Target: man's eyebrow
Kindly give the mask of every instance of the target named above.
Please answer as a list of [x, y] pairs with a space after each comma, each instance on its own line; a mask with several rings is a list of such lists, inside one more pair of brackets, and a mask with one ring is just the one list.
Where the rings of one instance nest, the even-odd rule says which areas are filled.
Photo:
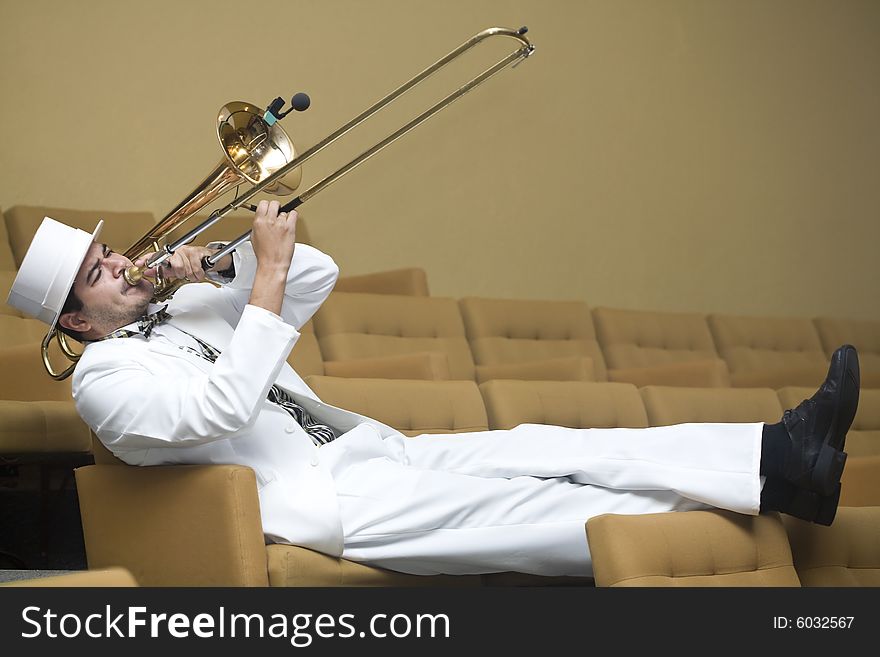
[[[107, 244], [102, 244], [102, 256], [97, 258], [94, 265], [90, 269], [87, 275], [86, 281], [89, 286], [93, 285], [97, 281], [100, 276], [100, 271], [99, 269], [102, 257], [106, 257], [109, 250]], [[92, 281], [92, 275], [97, 271], [98, 275]]]

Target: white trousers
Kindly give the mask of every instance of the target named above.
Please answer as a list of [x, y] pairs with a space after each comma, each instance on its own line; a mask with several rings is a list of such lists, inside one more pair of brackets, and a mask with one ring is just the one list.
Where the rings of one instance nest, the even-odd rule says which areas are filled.
[[574, 429], [543, 425], [522, 425], [509, 430], [382, 439], [371, 425], [362, 425], [321, 448], [322, 460], [330, 466], [336, 486], [344, 534], [344, 558], [413, 574], [466, 574], [511, 571], [548, 575], [593, 575], [585, 528], [587, 518], [605, 513], [634, 514], [688, 510], [715, 507], [747, 514], [758, 514], [763, 479], [759, 474], [763, 423], [747, 424], [689, 424], [643, 429]]

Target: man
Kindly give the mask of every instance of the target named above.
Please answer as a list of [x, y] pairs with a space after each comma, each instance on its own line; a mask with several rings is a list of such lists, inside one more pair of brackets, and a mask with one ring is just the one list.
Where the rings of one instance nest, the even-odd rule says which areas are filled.
[[[339, 271], [331, 259], [310, 246], [295, 245], [296, 212], [279, 214], [278, 203], [260, 202], [255, 215], [251, 240], [217, 265], [222, 285], [184, 285], [167, 305], [168, 315], [150, 303], [153, 285], [146, 280], [130, 287], [121, 274], [132, 262], [95, 241], [101, 226], [91, 235], [46, 218], [36, 234], [10, 293], [9, 303], [83, 340], [86, 346], [74, 373], [73, 392], [78, 412], [112, 453], [129, 464], [226, 463], [250, 466], [256, 473], [264, 532], [268, 541], [296, 544], [336, 556], [404, 572], [422, 574], [515, 571], [547, 575], [591, 575], [591, 565], [583, 522], [599, 513], [646, 513], [714, 507], [750, 514], [773, 509], [829, 525], [836, 511], [845, 459], [844, 440], [858, 404], [859, 374], [856, 350], [848, 345], [835, 351], [827, 379], [817, 393], [774, 424], [696, 424], [644, 429], [583, 430], [527, 424], [511, 430], [407, 438], [381, 422], [322, 403], [285, 362], [301, 328], [330, 293]], [[182, 247], [170, 260], [167, 275], [192, 281], [205, 279], [200, 262], [207, 247]]]

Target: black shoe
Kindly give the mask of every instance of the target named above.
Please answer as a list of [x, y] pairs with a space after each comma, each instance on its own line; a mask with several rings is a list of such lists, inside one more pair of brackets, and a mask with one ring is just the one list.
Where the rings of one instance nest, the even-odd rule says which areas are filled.
[[813, 491], [804, 490], [784, 481], [768, 479], [765, 483], [765, 491], [762, 491], [762, 497], [766, 492], [768, 501], [767, 510], [775, 510], [803, 520], [830, 527], [835, 517], [839, 502], [841, 486], [838, 482], [830, 495], [822, 495]]
[[857, 350], [851, 345], [844, 345], [834, 352], [826, 379], [815, 394], [792, 410], [785, 411], [783, 419], [791, 444], [785, 459], [783, 474], [786, 480], [799, 488], [828, 496], [833, 494], [840, 481], [847, 455], [843, 450], [846, 436], [855, 415], [858, 404], [860, 377]]

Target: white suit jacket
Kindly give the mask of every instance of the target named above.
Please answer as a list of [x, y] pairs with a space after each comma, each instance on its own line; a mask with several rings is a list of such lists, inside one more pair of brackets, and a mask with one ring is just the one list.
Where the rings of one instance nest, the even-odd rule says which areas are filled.
[[343, 535], [332, 476], [321, 460], [319, 450], [289, 414], [265, 399], [273, 382], [290, 392], [295, 401], [316, 418], [343, 432], [354, 429], [376, 431], [384, 438], [397, 433], [394, 429], [364, 416], [324, 404], [285, 361], [303, 326], [330, 293], [339, 271], [332, 259], [312, 247], [297, 244], [289, 274], [281, 316], [248, 304], [257, 261], [248, 242], [235, 251], [236, 277], [220, 289], [206, 283], [183, 286], [169, 303], [170, 323], [223, 351], [214, 364], [190, 352], [139, 336], [90, 343], [85, 349], [73, 376], [73, 394], [78, 412], [102, 442], [120, 459], [132, 465], [189, 464], [238, 464], [252, 467], [257, 477], [263, 527], [267, 540], [304, 546], [339, 557], [343, 550]]

